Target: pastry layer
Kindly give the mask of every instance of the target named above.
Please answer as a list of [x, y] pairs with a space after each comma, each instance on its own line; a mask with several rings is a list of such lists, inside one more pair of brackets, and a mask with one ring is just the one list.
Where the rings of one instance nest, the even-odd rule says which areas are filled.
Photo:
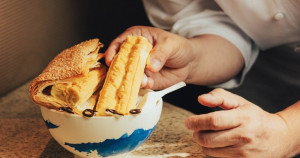
[[62, 103], [67, 105], [71, 107], [78, 106], [79, 106], [89, 99], [92, 95], [100, 86], [105, 76], [105, 70], [103, 69], [99, 69], [99, 68], [93, 70], [89, 72], [87, 76], [85, 76], [77, 78], [70, 79], [64, 82], [60, 82], [53, 85], [51, 88], [50, 96], [48, 97], [53, 97], [53, 99], [58, 100], [60, 100]]

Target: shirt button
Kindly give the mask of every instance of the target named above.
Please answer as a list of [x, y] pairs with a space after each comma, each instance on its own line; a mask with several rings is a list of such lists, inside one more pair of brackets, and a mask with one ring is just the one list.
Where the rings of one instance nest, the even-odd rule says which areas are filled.
[[284, 14], [281, 12], [279, 12], [275, 14], [274, 17], [275, 20], [280, 20], [284, 18]]

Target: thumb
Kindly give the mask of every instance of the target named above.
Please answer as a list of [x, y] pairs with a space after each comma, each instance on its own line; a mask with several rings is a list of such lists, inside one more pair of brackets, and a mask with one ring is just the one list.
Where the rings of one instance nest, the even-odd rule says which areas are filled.
[[170, 55], [170, 52], [172, 51], [169, 51], [165, 48], [168, 48], [168, 44], [167, 46], [166, 43], [157, 43], [153, 48], [150, 53], [150, 56], [148, 58], [147, 65], [147, 69], [151, 71], [152, 72], [159, 72], [165, 64]]
[[198, 98], [199, 103], [205, 106], [212, 107], [216, 107], [218, 106], [222, 108], [227, 110], [236, 108], [243, 105], [247, 103], [248, 101], [243, 98], [239, 96], [229, 92], [223, 89], [219, 88], [217, 88], [206, 94], [200, 95]]

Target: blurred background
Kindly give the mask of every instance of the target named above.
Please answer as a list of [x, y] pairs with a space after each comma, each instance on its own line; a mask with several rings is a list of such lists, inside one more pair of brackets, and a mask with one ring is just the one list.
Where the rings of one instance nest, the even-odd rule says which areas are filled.
[[[82, 41], [93, 38], [99, 38], [104, 45], [104, 49], [99, 51], [103, 53], [111, 41], [128, 27], [136, 25], [142, 25], [151, 26], [144, 11], [143, 5], [141, 0], [132, 0], [128, 1], [112, 0], [107, 1], [99, 0], [91, 0], [87, 1], [81, 0], [53, 0], [49, 1], [33, 0], [22, 1], [14, 0], [1, 0], [0, 3], [0, 97], [5, 95], [25, 83], [29, 82], [40, 73], [55, 56], [63, 50]], [[164, 100], [185, 108], [195, 113], [199, 113], [206, 112], [208, 109], [199, 105], [197, 101], [197, 96], [201, 93], [209, 91], [209, 89], [199, 86], [188, 85], [187, 87], [167, 95]]]

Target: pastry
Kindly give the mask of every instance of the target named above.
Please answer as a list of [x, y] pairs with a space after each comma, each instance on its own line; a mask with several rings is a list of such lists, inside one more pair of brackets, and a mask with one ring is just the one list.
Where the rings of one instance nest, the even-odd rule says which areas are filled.
[[106, 74], [106, 67], [98, 61], [105, 55], [101, 54], [98, 54], [99, 49], [104, 45], [99, 42], [99, 39], [91, 39], [83, 42], [63, 51], [53, 59], [39, 76], [34, 79], [30, 86], [29, 90], [33, 101], [39, 105], [44, 106], [48, 108], [67, 111], [68, 112], [82, 115], [83, 111], [87, 109], [93, 109], [98, 97], [99, 89], [103, 84]]
[[33, 80], [30, 86], [30, 92], [32, 100], [37, 104], [51, 109], [55, 109], [90, 117], [96, 114], [97, 116], [124, 115], [131, 113], [135, 113], [140, 112], [140, 108], [135, 110], [139, 91], [148, 57], [151, 50], [152, 46], [147, 39], [141, 36], [128, 36], [121, 46], [118, 52], [113, 59], [107, 73], [107, 68], [98, 61], [105, 55], [103, 54], [98, 54], [99, 49], [103, 46], [98, 39], [94, 39], [83, 42], [63, 51], [53, 59], [41, 74]]
[[99, 96], [98, 101], [96, 106], [97, 116], [102, 116], [115, 114], [124, 115], [129, 114], [130, 110], [135, 108], [137, 102], [138, 94], [143, 77], [147, 59], [152, 48], [152, 44], [149, 43], [147, 39], [141, 36], [127, 36], [126, 40], [122, 44], [118, 52], [114, 57], [107, 73], [107, 75]]

